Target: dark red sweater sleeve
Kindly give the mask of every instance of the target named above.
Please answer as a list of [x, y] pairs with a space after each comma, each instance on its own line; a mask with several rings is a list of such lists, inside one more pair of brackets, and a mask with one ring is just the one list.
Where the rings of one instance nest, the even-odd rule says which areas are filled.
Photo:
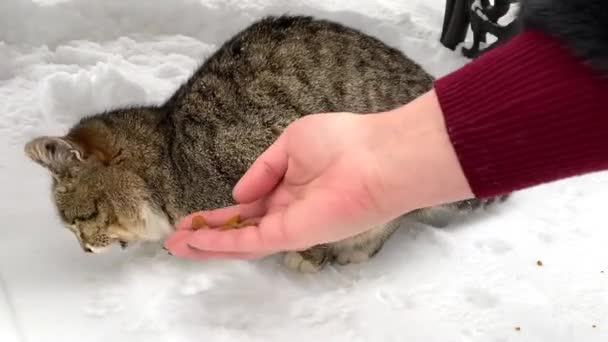
[[541, 33], [528, 31], [523, 33], [458, 70], [436, 81], [435, 88], [445, 119], [448, 132], [464, 172], [475, 195], [480, 198], [494, 196], [570, 177], [608, 169], [608, 77], [590, 68], [575, 57], [557, 41]]

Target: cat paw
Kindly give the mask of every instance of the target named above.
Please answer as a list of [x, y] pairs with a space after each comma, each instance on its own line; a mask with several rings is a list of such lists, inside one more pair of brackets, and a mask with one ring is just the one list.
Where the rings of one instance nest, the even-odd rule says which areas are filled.
[[317, 272], [327, 263], [329, 254], [327, 249], [319, 246], [320, 247], [314, 247], [301, 252], [289, 252], [285, 255], [284, 262], [287, 267], [304, 273], [313, 273]]
[[288, 252], [284, 258], [284, 263], [288, 268], [305, 273], [314, 273], [319, 271], [322, 265], [316, 265], [310, 260], [306, 260], [300, 253], [296, 252]]
[[369, 260], [373, 254], [367, 251], [355, 249], [351, 250], [345, 250], [341, 251], [336, 255], [335, 259], [336, 263], [341, 264], [339, 265], [344, 265], [352, 263], [360, 263], [365, 262]]

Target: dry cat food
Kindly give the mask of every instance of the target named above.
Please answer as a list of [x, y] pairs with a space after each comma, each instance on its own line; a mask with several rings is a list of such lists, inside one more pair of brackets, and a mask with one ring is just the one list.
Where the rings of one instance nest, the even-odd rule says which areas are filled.
[[[242, 222], [239, 215], [231, 218], [223, 224], [216, 229], [225, 230], [236, 229], [244, 227], [251, 225], [255, 225], [260, 221], [257, 219], [247, 219]], [[192, 220], [192, 229], [195, 230], [204, 229], [208, 229], [212, 228], [206, 221], [202, 216], [195, 216]]]
[[195, 230], [204, 229], [209, 228], [209, 227], [205, 219], [201, 216], [194, 216], [192, 220], [192, 229]]

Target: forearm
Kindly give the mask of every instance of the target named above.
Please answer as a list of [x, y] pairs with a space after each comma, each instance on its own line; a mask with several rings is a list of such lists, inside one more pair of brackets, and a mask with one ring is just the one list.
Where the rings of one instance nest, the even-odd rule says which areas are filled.
[[452, 74], [436, 81], [436, 89], [450, 138], [469, 182], [476, 196], [489, 197], [577, 175], [608, 169], [608, 79], [581, 62], [557, 41], [537, 32], [525, 32], [504, 46], [493, 51]]
[[600, 0], [530, 0], [523, 3], [522, 16], [524, 32], [511, 41], [436, 82], [436, 90], [451, 141], [474, 193], [479, 197], [489, 197], [569, 177], [608, 169], [608, 33], [608, 2]]
[[454, 201], [472, 197], [490, 197], [573, 176], [608, 169], [608, 78], [583, 63], [555, 40], [539, 33], [531, 32], [522, 35], [506, 45], [469, 64], [464, 68], [437, 81], [437, 88], [405, 106], [374, 117], [376, 140], [381, 142], [376, 149], [382, 169], [380, 186], [389, 207], [394, 203], [420, 207]]
[[[379, 167], [376, 195], [392, 215], [404, 210], [455, 201], [473, 197], [491, 197], [577, 175], [608, 169], [608, 78], [603, 74], [601, 49], [593, 49], [599, 53], [575, 50], [581, 37], [597, 45], [603, 42], [597, 31], [603, 25], [596, 25], [587, 31], [544, 33], [528, 29], [511, 41], [436, 82], [436, 88], [413, 102], [389, 112], [366, 118]], [[546, 1], [530, 0], [534, 8], [524, 13], [526, 21], [534, 22], [529, 27], [541, 27], [554, 18], [541, 18], [533, 13], [547, 14]], [[594, 0], [587, 0], [585, 4], [595, 4], [603, 8], [607, 6]], [[555, 2], [572, 4], [571, 0], [558, 0]]]

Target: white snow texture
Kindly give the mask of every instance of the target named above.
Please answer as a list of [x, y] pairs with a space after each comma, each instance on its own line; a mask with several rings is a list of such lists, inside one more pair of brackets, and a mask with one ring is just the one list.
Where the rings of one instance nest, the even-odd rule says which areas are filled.
[[3, 227], [0, 239], [0, 342], [143, 341], [408, 341], [441, 342], [608, 341], [608, 228], [604, 217], [608, 195], [608, 174], [602, 173], [571, 179], [517, 193], [509, 202], [480, 217], [440, 230], [424, 226], [398, 232], [380, 253], [367, 264], [328, 268], [316, 275], [297, 274], [282, 267], [277, 257], [253, 262], [229, 261], [196, 263], [177, 260], [165, 254], [147, 250], [114, 251], [107, 255], [84, 255], [71, 234], [61, 226], [50, 200], [50, 177], [42, 168], [26, 159], [21, 149], [25, 141], [39, 134], [60, 134], [84, 115], [123, 105], [161, 102], [225, 39], [265, 14], [312, 14], [354, 26], [397, 46], [437, 77], [464, 65], [468, 61], [438, 44], [445, 0], [243, 0], [52, 0], [0, 0], [0, 211]]

